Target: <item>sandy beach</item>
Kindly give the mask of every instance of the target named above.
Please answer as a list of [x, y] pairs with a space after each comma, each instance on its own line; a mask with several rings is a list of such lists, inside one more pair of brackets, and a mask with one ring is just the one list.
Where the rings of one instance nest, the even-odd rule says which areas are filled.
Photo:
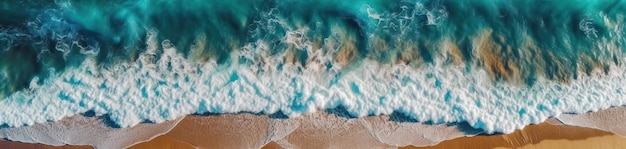
[[[496, 148], [500, 149], [509, 148], [541, 148], [545, 149], [556, 148], [581, 149], [600, 148], [626, 148], [626, 138], [604, 131], [582, 127], [559, 125], [555, 125], [547, 123], [542, 123], [540, 124], [527, 126], [522, 130], [518, 130], [511, 134], [487, 136], [463, 137], [445, 141], [435, 146], [429, 147], [422, 147], [419, 149], [435, 149], [458, 148]], [[417, 148], [419, 147], [402, 147], [406, 149]]]
[[[365, 122], [385, 121], [383, 116], [378, 116], [355, 119], [348, 119], [330, 114], [313, 114], [294, 119], [272, 119], [268, 117], [249, 114], [227, 114], [214, 116], [187, 116], [170, 131], [149, 141], [132, 145], [131, 149], [155, 148], [159, 149], [214, 148], [265, 148], [269, 149], [282, 148], [339, 148], [348, 147], [371, 148], [395, 148], [397, 147], [382, 142], [380, 138], [367, 127], [381, 127], [374, 125], [364, 125]], [[403, 148], [437, 149], [442, 148], [583, 148], [626, 148], [626, 138], [604, 131], [588, 128], [564, 125], [553, 118], [546, 122], [526, 127], [509, 134], [489, 135], [481, 135], [469, 137], [457, 137], [437, 143], [433, 146], [419, 147], [410, 146], [398, 147]], [[73, 149], [92, 148], [88, 146], [51, 146], [40, 144], [23, 143], [10, 141], [0, 141], [0, 148], [51, 149]], [[383, 122], [384, 125], [396, 125], [393, 129], [401, 129], [400, 125], [395, 122]], [[273, 129], [286, 129], [284, 130], [271, 130]]]

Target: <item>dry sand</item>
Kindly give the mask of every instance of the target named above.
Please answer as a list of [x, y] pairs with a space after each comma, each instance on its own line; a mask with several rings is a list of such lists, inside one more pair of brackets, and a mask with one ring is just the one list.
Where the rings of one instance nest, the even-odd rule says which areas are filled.
[[[259, 116], [248, 114], [239, 114], [235, 115], [203, 116], [187, 116], [173, 129], [168, 133], [147, 142], [136, 144], [130, 148], [137, 149], [147, 148], [156, 149], [167, 149], [174, 148], [178, 149], [195, 148], [265, 148], [270, 149], [286, 147], [303, 148], [340, 148], [347, 147], [372, 148], [395, 148], [380, 142], [380, 137], [374, 137], [364, 122], [374, 123], [379, 116], [359, 119], [347, 119], [328, 114], [313, 114], [294, 119], [270, 119], [266, 116]], [[471, 137], [463, 137], [444, 141], [431, 147], [400, 147], [404, 148], [586, 148], [626, 148], [626, 138], [604, 131], [588, 128], [563, 125], [557, 121], [552, 119], [544, 123], [528, 126], [522, 130], [509, 134], [487, 136], [483, 135]], [[39, 144], [33, 144], [5, 141], [0, 141], [0, 148], [10, 149], [14, 148], [35, 149], [90, 148], [85, 146], [68, 146], [56, 147]], [[399, 124], [386, 123], [383, 125], [389, 125], [404, 131], [412, 131], [401, 129]], [[281, 127], [275, 127], [278, 122]]]

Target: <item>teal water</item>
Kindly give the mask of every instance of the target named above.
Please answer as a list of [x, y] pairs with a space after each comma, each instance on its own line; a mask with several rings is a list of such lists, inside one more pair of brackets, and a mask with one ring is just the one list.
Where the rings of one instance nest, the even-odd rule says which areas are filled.
[[[578, 76], [578, 66], [595, 67], [589, 62], [580, 59], [583, 55], [589, 57], [590, 61], [602, 66], [619, 62], [622, 51], [624, 30], [618, 27], [623, 21], [623, 15], [626, 10], [624, 1], [575, 1], [569, 2], [532, 0], [526, 1], [386, 1], [379, 0], [359, 1], [319, 1], [299, 0], [277, 1], [268, 0], [262, 1], [237, 0], [233, 1], [195, 1], [177, 2], [165, 0], [152, 1], [132, 0], [99, 1], [89, 0], [85, 1], [58, 1], [54, 2], [26, 1], [2, 2], [0, 11], [4, 14], [0, 19], [2, 48], [1, 69], [5, 72], [2, 78], [6, 81], [0, 89], [4, 96], [26, 87], [34, 76], [46, 75], [50, 68], [61, 71], [72, 63], [80, 63], [84, 54], [80, 53], [81, 48], [95, 49], [99, 61], [106, 65], [135, 58], [144, 45], [146, 31], [152, 28], [159, 31], [159, 38], [171, 40], [177, 47], [189, 47], [198, 35], [204, 35], [208, 47], [197, 56], [209, 59], [215, 59], [221, 63], [231, 63], [228, 54], [245, 44], [260, 39], [270, 42], [272, 53], [281, 53], [287, 49], [286, 43], [280, 43], [286, 31], [308, 26], [311, 31], [302, 36], [323, 38], [331, 35], [333, 26], [337, 27], [347, 35], [356, 38], [357, 59], [369, 58], [385, 63], [394, 61], [403, 45], [414, 46], [419, 55], [413, 59], [421, 59], [426, 63], [432, 63], [441, 52], [439, 42], [447, 38], [458, 46], [465, 63], [471, 64], [478, 59], [470, 41], [487, 29], [491, 31], [495, 46], [503, 49], [492, 52], [504, 62], [511, 61], [523, 70], [520, 78], [529, 82], [539, 74], [554, 80], [566, 80]], [[529, 51], [534, 52], [545, 62], [535, 65], [530, 56], [522, 54]], [[598, 43], [612, 44], [621, 49], [599, 50]], [[379, 41], [371, 41], [372, 35], [382, 40], [386, 49], [377, 49]], [[523, 49], [527, 41], [535, 44], [537, 49]], [[189, 48], [180, 48], [179, 52], [189, 56]], [[298, 54], [304, 59], [308, 55]]]
[[[185, 59], [202, 63], [213, 61], [224, 69], [245, 66], [253, 67], [258, 75], [281, 69], [286, 65], [297, 65], [300, 73], [304, 73], [311, 63], [322, 63], [324, 68], [319, 71], [336, 73], [329, 86], [341, 81], [341, 77], [363, 66], [364, 61], [374, 61], [381, 64], [406, 65], [418, 71], [426, 71], [425, 67], [463, 67], [465, 73], [485, 71], [491, 85], [508, 84], [520, 87], [533, 88], [539, 80], [546, 79], [566, 86], [581, 77], [591, 75], [598, 70], [607, 75], [613, 66], [621, 66], [624, 58], [624, 16], [626, 12], [626, 1], [601, 1], [577, 0], [569, 1], [531, 0], [391, 0], [338, 1], [330, 0], [239, 0], [225, 1], [203, 0], [172, 1], [168, 0], [114, 0], [110, 1], [88, 0], [58, 0], [54, 1], [0, 1], [0, 35], [0, 98], [7, 100], [15, 93], [28, 90], [36, 77], [35, 83], [42, 84], [55, 74], [61, 74], [66, 70], [79, 67], [88, 59], [94, 59], [98, 66], [97, 70], [110, 70], [124, 63], [136, 61], [149, 49], [147, 44], [150, 32], [158, 32], [157, 41], [168, 40]], [[363, 95], [367, 84], [352, 83], [346, 92]], [[442, 89], [442, 82], [436, 77], [427, 76], [438, 81], [432, 90]], [[156, 51], [154, 57], [162, 57], [164, 51]], [[172, 65], [158, 71], [173, 71]], [[445, 101], [455, 100], [446, 92]], [[278, 62], [270, 61], [268, 57], [278, 57]], [[302, 107], [307, 108], [307, 103], [298, 103]], [[318, 50], [326, 56], [315, 55]], [[300, 87], [305, 93], [309, 88]]]

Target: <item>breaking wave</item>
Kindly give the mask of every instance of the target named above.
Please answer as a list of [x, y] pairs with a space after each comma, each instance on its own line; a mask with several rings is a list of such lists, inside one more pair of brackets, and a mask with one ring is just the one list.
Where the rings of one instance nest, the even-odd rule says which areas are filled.
[[298, 0], [276, 1], [201, 1], [172, 2], [165, 0], [66, 1], [60, 0], [53, 3], [33, 2], [3, 2], [0, 12], [11, 15], [0, 17], [0, 79], [0, 123], [13, 127], [58, 120], [68, 116], [93, 111], [98, 115], [108, 115], [119, 127], [129, 127], [145, 121], [162, 122], [189, 114], [249, 112], [267, 114], [278, 113], [293, 117], [321, 110], [339, 108], [356, 117], [400, 113], [422, 122], [442, 123], [465, 122], [488, 133], [509, 132], [563, 113], [578, 113], [626, 105], [623, 88], [626, 81], [624, 58], [624, 17], [626, 1], [593, 1], [549, 2], [536, 0], [524, 1], [452, 1], [423, 0], [346, 2]]

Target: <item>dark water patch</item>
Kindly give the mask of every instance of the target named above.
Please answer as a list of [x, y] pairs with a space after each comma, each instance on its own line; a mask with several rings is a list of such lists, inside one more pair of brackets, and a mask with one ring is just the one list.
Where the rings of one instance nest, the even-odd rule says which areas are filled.
[[354, 118], [358, 118], [358, 117], [351, 114], [350, 113], [343, 105], [340, 105], [334, 108], [330, 108], [325, 110], [326, 112], [337, 115], [338, 116], [345, 118], [353, 119]]
[[476, 128], [471, 125], [467, 122], [458, 122], [456, 123], [449, 123], [446, 125], [451, 126], [455, 126], [458, 130], [462, 132], [466, 135], [487, 135], [485, 130], [484, 130], [480, 128]]
[[82, 114], [82, 116], [89, 117], [95, 117], [96, 115], [95, 111], [91, 110], [87, 111], [86, 112]]
[[147, 124], [155, 124], [157, 123], [151, 120], [144, 120], [140, 123]]
[[222, 114], [223, 113], [208, 112], [205, 112], [201, 113], [195, 113], [191, 115], [204, 116], [217, 116]]
[[109, 114], [103, 114], [105, 115], [98, 116], [98, 120], [99, 119], [107, 126], [111, 128], [121, 128], [121, 126], [116, 122], [112, 119], [111, 118]]
[[204, 116], [217, 116], [227, 114], [249, 114], [257, 116], [266, 115], [266, 113], [260, 112], [255, 112], [241, 111], [243, 112], [229, 113], [221, 113], [211, 112], [195, 113], [191, 115]]
[[268, 115], [266, 113], [260, 112], [238, 112], [235, 114], [249, 114], [257, 116]]
[[395, 122], [403, 122], [414, 123], [418, 123], [420, 122], [416, 119], [412, 117], [408, 116], [401, 112], [395, 111], [390, 115], [389, 120]]
[[444, 124], [447, 126], [451, 127], [453, 126], [466, 135], [473, 135], [484, 134], [486, 131], [483, 129], [474, 127], [467, 122], [449, 122], [445, 123], [441, 122], [436, 122], [431, 120], [427, 121], [420, 121], [408, 115], [398, 111], [394, 111], [393, 113], [389, 115], [389, 121], [395, 122], [408, 123], [419, 123], [429, 125], [437, 125]]
[[406, 123], [420, 123], [430, 125], [434, 125], [438, 124], [431, 120], [427, 121], [420, 121], [413, 117], [409, 115], [399, 111], [393, 111], [389, 116], [389, 121], [395, 122]]
[[281, 111], [279, 111], [274, 113], [273, 113], [269, 115], [270, 118], [275, 119], [289, 119], [289, 116], [288, 116]]

